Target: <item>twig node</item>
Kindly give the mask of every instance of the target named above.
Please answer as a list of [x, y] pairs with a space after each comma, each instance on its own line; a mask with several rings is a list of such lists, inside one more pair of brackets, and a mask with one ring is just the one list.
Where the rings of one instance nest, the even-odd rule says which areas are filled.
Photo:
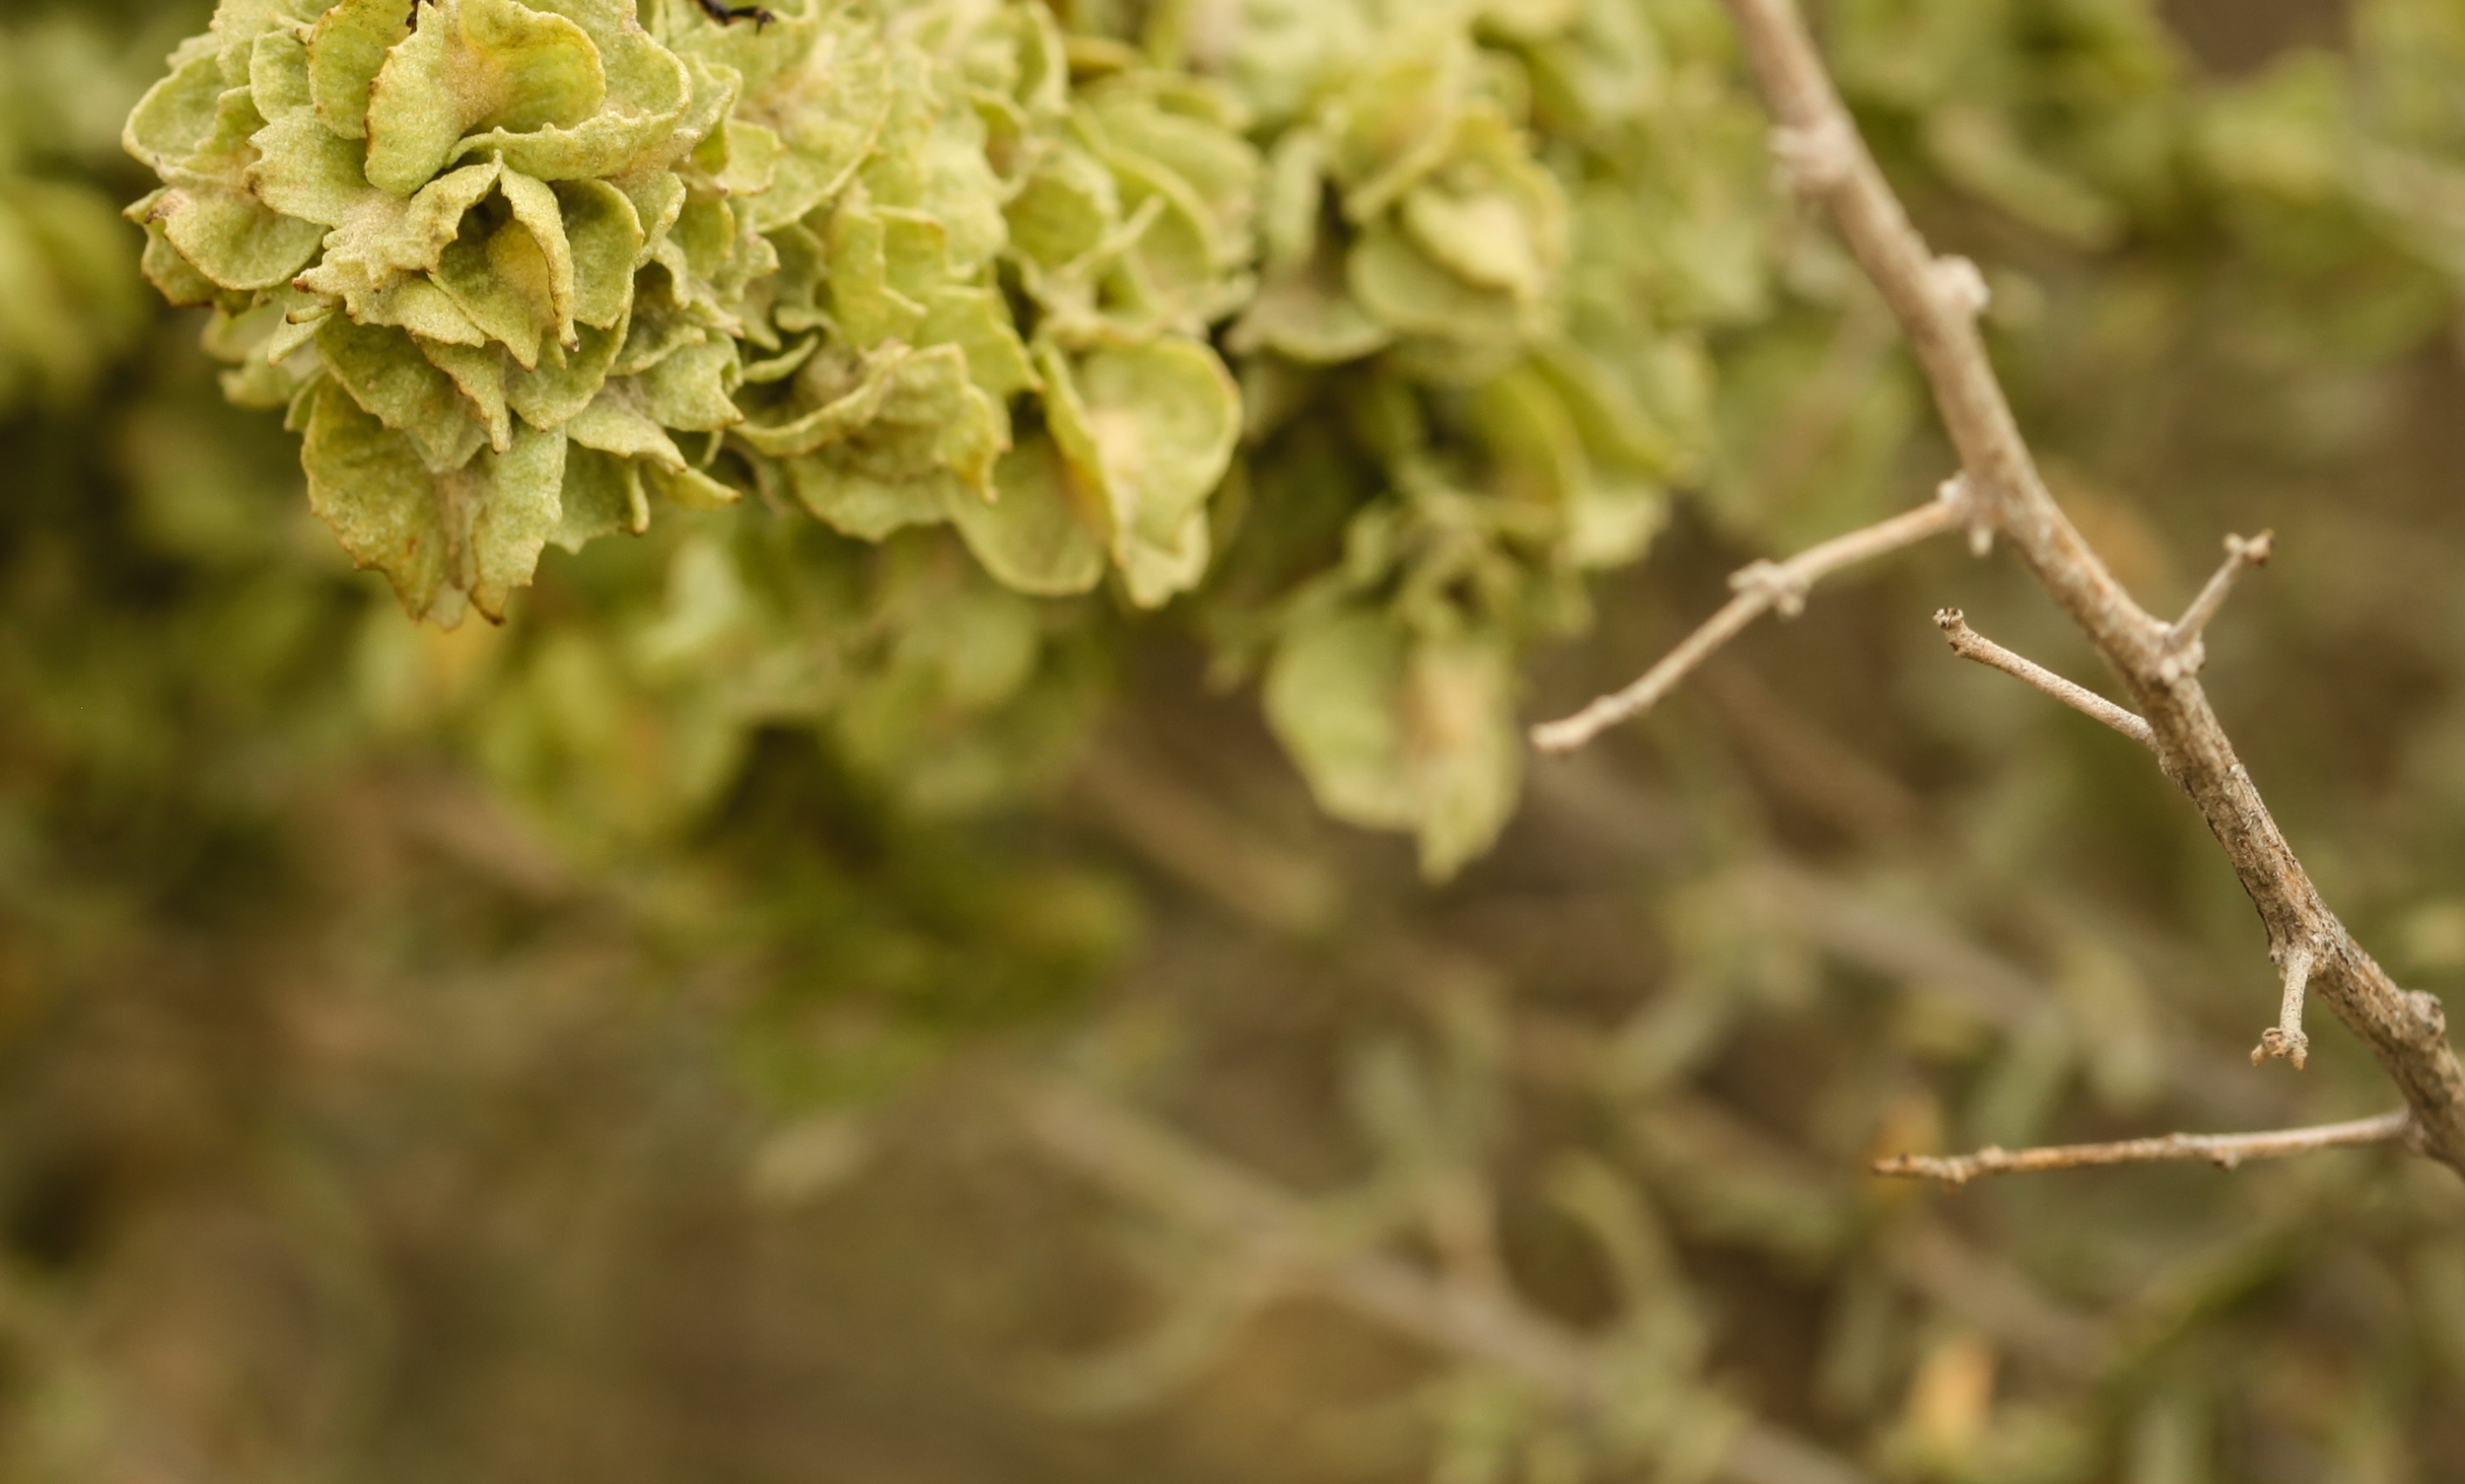
[[1785, 565], [1765, 559], [1759, 559], [1731, 575], [1728, 585], [1736, 592], [1760, 592], [1768, 596], [1775, 610], [1784, 617], [1794, 617], [1802, 612], [1810, 584], [1804, 576]]
[[1937, 488], [1937, 500], [1960, 515], [1964, 523], [1970, 551], [1973, 557], [1982, 559], [1991, 553], [1995, 531], [1991, 516], [1965, 472], [1959, 472], [1940, 482]]
[[2256, 1067], [2269, 1058], [2281, 1058], [2289, 1060], [2296, 1071], [2302, 1070], [2306, 1066], [2308, 1047], [2307, 1035], [2298, 1030], [2289, 1033], [2279, 1027], [2273, 1026], [2264, 1030], [2259, 1042], [2250, 1053], [2251, 1064]]
[[1991, 291], [1982, 272], [1973, 260], [1954, 254], [1937, 257], [1932, 266], [1933, 287], [1949, 310], [1964, 318], [1974, 318], [1984, 314], [1991, 303]]
[[1788, 187], [1800, 195], [1818, 195], [1844, 184], [1854, 171], [1858, 146], [1855, 130], [1834, 116], [1811, 126], [1779, 126], [1770, 131], [1770, 147]]

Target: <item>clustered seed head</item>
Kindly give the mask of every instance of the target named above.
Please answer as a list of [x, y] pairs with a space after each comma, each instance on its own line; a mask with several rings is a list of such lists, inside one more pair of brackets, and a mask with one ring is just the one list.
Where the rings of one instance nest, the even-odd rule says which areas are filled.
[[[1703, 236], [1705, 182], [1756, 148], [1721, 96], [1669, 85], [1664, 44], [1633, 8], [1603, 0], [1442, 0], [1401, 15], [1374, 0], [1232, 0], [1179, 32], [1166, 19], [1065, 29], [1039, 0], [784, 0], [756, 24], [724, 25], [698, 0], [227, 0], [130, 116], [125, 143], [163, 181], [129, 212], [146, 230], [145, 272], [174, 303], [202, 306], [235, 401], [283, 408], [303, 440], [311, 502], [359, 563], [385, 571], [410, 613], [451, 625], [470, 606], [497, 620], [547, 545], [646, 530], [662, 509], [719, 510], [753, 494], [862, 541], [948, 527], [1000, 586], [1040, 598], [1113, 588], [1132, 606], [1156, 607], [1220, 573], [1210, 624], [1238, 664], [1264, 663], [1269, 717], [1329, 810], [1359, 822], [1418, 829], [1430, 868], [1447, 871], [1495, 834], [1516, 791], [1515, 650], [1582, 619], [1581, 573], [1637, 555], [1701, 443], [1703, 356], [1692, 324], [1756, 304], [1754, 235]], [[1224, 548], [1243, 510], [1269, 502], [1325, 536], [1254, 545], [1245, 570]]]
[[[756, 27], [721, 28], [676, 5], [642, 23], [631, 0], [430, 0], [412, 19], [399, 0], [226, 0], [209, 33], [186, 43], [129, 120], [127, 144], [165, 182], [130, 211], [148, 230], [147, 274], [173, 302], [213, 307], [209, 344], [237, 364], [226, 385], [236, 400], [285, 406], [303, 436], [313, 503], [362, 564], [385, 569], [411, 612], [453, 623], [466, 601], [494, 619], [545, 545], [646, 527], [655, 500], [703, 509], [774, 483], [831, 524], [863, 536], [953, 517], [996, 572], [1034, 592], [1092, 587], [1109, 555], [1143, 603], [1190, 586], [1207, 562], [1202, 506], [1231, 459], [1238, 397], [1203, 331], [1239, 302], [1254, 158], [1208, 90], [1124, 67], [1074, 97], [1060, 33], [1041, 8], [926, 7], [892, 26], [855, 7], [805, 0]], [[1015, 258], [1045, 323], [1030, 348], [995, 279], [998, 259]], [[1015, 445], [1009, 399], [1043, 396], [1047, 440]], [[1085, 511], [1065, 500], [1057, 462], [1103, 498]], [[1004, 479], [1021, 492], [995, 513]]]

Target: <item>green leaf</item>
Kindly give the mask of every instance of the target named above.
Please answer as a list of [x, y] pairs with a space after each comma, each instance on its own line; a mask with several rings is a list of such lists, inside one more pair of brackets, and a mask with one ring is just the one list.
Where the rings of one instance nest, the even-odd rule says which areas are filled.
[[317, 293], [348, 300], [389, 292], [409, 273], [431, 273], [441, 265], [445, 250], [457, 242], [466, 215], [493, 191], [503, 167], [490, 162], [458, 169], [423, 187], [407, 201], [374, 190], [354, 199], [347, 215], [332, 234], [321, 262], [301, 277], [302, 285]]
[[1155, 607], [1197, 583], [1209, 556], [1204, 501], [1222, 480], [1240, 431], [1239, 391], [1213, 351], [1192, 339], [1168, 338], [1148, 345], [1095, 352], [1073, 364], [1049, 345], [1039, 354], [1053, 435], [1077, 476], [1101, 495], [1110, 521], [1110, 546], [1135, 603]]
[[249, 190], [267, 206], [280, 213], [329, 227], [341, 227], [367, 208], [371, 197], [387, 202], [394, 200], [370, 187], [365, 178], [365, 144], [334, 134], [309, 110], [294, 109], [277, 117], [251, 139], [261, 158], [247, 172]]
[[827, 283], [832, 314], [842, 333], [857, 349], [870, 350], [894, 340], [908, 341], [927, 315], [926, 307], [898, 291], [890, 281], [889, 222], [861, 195], [843, 201], [830, 217], [824, 240]]
[[[367, 114], [369, 179], [397, 196], [407, 196], [429, 180], [454, 157], [465, 134], [476, 129], [519, 135], [547, 130], [568, 130], [594, 115], [607, 96], [607, 79], [597, 48], [579, 26], [559, 15], [530, 10], [519, 0], [430, 0], [421, 26], [388, 52], [371, 87]], [[520, 170], [533, 162], [508, 162]]]
[[358, 566], [383, 570], [412, 617], [458, 618], [458, 601], [447, 596], [454, 546], [425, 462], [408, 439], [386, 428], [333, 380], [317, 383], [307, 394], [303, 455], [312, 511], [329, 526]]
[[1498, 635], [1477, 632], [1423, 639], [1410, 656], [1407, 690], [1406, 763], [1416, 798], [1416, 828], [1424, 874], [1435, 880], [1445, 879], [1492, 844], [1515, 808], [1520, 778], [1522, 740], [1515, 725], [1514, 653]]
[[559, 529], [567, 439], [561, 431], [542, 431], [518, 423], [511, 447], [502, 453], [483, 453], [470, 468], [446, 477], [472, 481], [478, 505], [470, 527], [471, 602], [493, 621], [501, 621], [512, 589], [529, 584], [544, 543]]
[[722, 339], [681, 347], [638, 375], [637, 382], [644, 404], [652, 416], [668, 427], [691, 431], [717, 431], [744, 421], [730, 395], [740, 378], [740, 354], [734, 342]]
[[621, 533], [640, 534], [648, 529], [649, 513], [638, 463], [578, 444], [569, 448], [560, 497], [559, 523], [549, 540], [568, 551], [579, 553], [588, 542], [603, 535]]
[[476, 347], [414, 340], [421, 352], [437, 369], [445, 373], [481, 417], [490, 449], [501, 453], [509, 449], [513, 435], [512, 414], [506, 389], [507, 355], [501, 346]]
[[1135, 158], [1162, 170], [1190, 192], [1210, 230], [1217, 260], [1228, 266], [1245, 263], [1252, 254], [1251, 233], [1263, 169], [1258, 151], [1235, 132], [1204, 120], [1167, 110], [1142, 95], [1143, 90], [1118, 83], [1098, 91], [1090, 109], [1116, 158]]
[[510, 169], [499, 178], [499, 188], [512, 208], [514, 220], [528, 232], [545, 272], [547, 296], [554, 321], [552, 333], [556, 343], [570, 347], [577, 343], [574, 332], [576, 299], [574, 262], [557, 194], [546, 183]]
[[949, 475], [937, 473], [911, 478], [884, 481], [828, 457], [812, 456], [793, 459], [788, 466], [796, 496], [814, 516], [844, 533], [864, 540], [879, 540], [903, 527], [937, 524], [947, 519], [951, 507], [982, 498]]
[[426, 341], [475, 347], [487, 344], [489, 337], [451, 297], [433, 281], [425, 277], [403, 279], [384, 291], [343, 296], [348, 316], [361, 323], [400, 327]]
[[1340, 608], [1298, 625], [1279, 643], [1264, 678], [1263, 701], [1268, 723], [1300, 768], [1320, 808], [1335, 817], [1372, 828], [1405, 829], [1415, 824], [1420, 810], [1407, 768], [1403, 698], [1410, 637], [1403, 625], [1382, 612]]
[[127, 152], [160, 175], [168, 176], [202, 149], [215, 130], [221, 98], [228, 86], [210, 36], [186, 40], [171, 59], [172, 71], [148, 90], [131, 113], [122, 134]]
[[385, 427], [410, 439], [430, 470], [442, 471], [462, 465], [485, 439], [484, 421], [466, 404], [452, 378], [432, 364], [406, 332], [387, 327], [358, 325], [341, 316], [329, 317], [318, 328], [316, 342], [329, 369], [358, 404], [379, 419]]
[[1568, 510], [1591, 480], [1590, 466], [1576, 422], [1547, 379], [1529, 363], [1520, 363], [1475, 387], [1466, 401], [1470, 420], [1492, 459], [1491, 487], [1508, 498]]
[[645, 232], [630, 198], [613, 186], [598, 179], [558, 181], [553, 188], [568, 243], [574, 277], [572, 318], [584, 325], [606, 328], [618, 324], [630, 305], [634, 268], [645, 243]]
[[1337, 364], [1370, 356], [1393, 342], [1396, 330], [1368, 313], [1345, 287], [1342, 262], [1331, 243], [1314, 259], [1272, 280], [1262, 288], [1230, 333], [1229, 344], [1238, 354], [1251, 354], [1263, 347], [1307, 364]]
[[536, 428], [558, 427], [589, 404], [608, 381], [610, 369], [625, 338], [626, 325], [623, 321], [607, 329], [586, 325], [580, 329], [580, 347], [561, 356], [545, 356], [536, 370], [509, 369], [507, 394], [512, 409]]
[[1471, 99], [1477, 65], [1475, 51], [1460, 30], [1439, 24], [1408, 30], [1361, 66], [1328, 110], [1328, 172], [1343, 186], [1345, 213], [1358, 223], [1379, 214], [1443, 163], [1453, 148], [1458, 125]]
[[1525, 303], [1538, 298], [1549, 277], [1533, 228], [1517, 204], [1503, 193], [1484, 191], [1461, 195], [1435, 185], [1422, 185], [1407, 193], [1399, 216], [1406, 235], [1432, 259], [1474, 287], [1507, 293]]
[[934, 290], [927, 301], [927, 315], [915, 333], [918, 346], [954, 345], [965, 355], [969, 378], [987, 396], [998, 399], [1041, 386], [1026, 350], [1011, 320], [1007, 302], [997, 289], [967, 287], [945, 287]]
[[1013, 590], [1035, 596], [1063, 596], [1087, 592], [1101, 581], [1106, 566], [1105, 516], [1091, 495], [1076, 484], [1054, 442], [1040, 435], [1025, 441], [1001, 459], [995, 473], [996, 498], [990, 501], [970, 490], [951, 490], [947, 511], [971, 551], [996, 579]]
[[258, 35], [251, 46], [248, 69], [248, 85], [251, 101], [263, 118], [273, 121], [313, 108], [312, 81], [305, 45], [299, 36], [285, 30]]
[[592, 402], [561, 425], [565, 433], [577, 444], [624, 459], [645, 459], [669, 468], [684, 468], [684, 458], [661, 423], [643, 411], [631, 394], [613, 386], [604, 388]]
[[317, 119], [336, 137], [361, 141], [368, 137], [371, 89], [390, 47], [405, 38], [410, 6], [390, 0], [340, 0], [314, 25], [306, 45], [310, 91]]
[[505, 344], [525, 370], [537, 367], [543, 342], [552, 343], [558, 323], [554, 262], [528, 225], [510, 216], [492, 222], [492, 214], [475, 210], [463, 218], [458, 239], [441, 252], [434, 278], [462, 313], [490, 337]]
[[151, 207], [161, 191], [132, 205], [132, 211], [140, 211], [146, 239], [140, 261], [141, 271], [170, 304], [182, 309], [215, 304], [227, 292], [205, 276], [171, 244], [162, 222], [151, 217]]
[[1527, 313], [1513, 295], [1478, 288], [1450, 272], [1412, 244], [1402, 231], [1382, 220], [1365, 230], [1347, 259], [1346, 282], [1354, 299], [1381, 322], [1400, 332], [1456, 340], [1504, 342], [1521, 338], [1527, 327]]
[[828, 461], [884, 481], [927, 480], [949, 471], [977, 493], [989, 488], [994, 462], [1009, 441], [1004, 410], [970, 382], [965, 355], [954, 345], [912, 351], [899, 346], [853, 369], [815, 358], [799, 377], [800, 389], [829, 398], [819, 406], [782, 424], [746, 423], [737, 434], [759, 453], [780, 457], [822, 454]]
[[566, 444], [563, 434], [518, 427], [506, 453], [484, 452], [453, 470], [430, 471], [409, 439], [387, 429], [334, 381], [321, 381], [307, 393], [304, 456], [313, 510], [330, 526], [359, 566], [384, 570], [411, 616], [455, 623], [465, 600], [493, 620], [501, 620], [510, 591], [530, 581], [540, 548], [559, 526]]
[[937, 75], [920, 53], [902, 49], [894, 62], [901, 72], [889, 130], [897, 129], [899, 108], [910, 108], [922, 115], [900, 138], [885, 131], [883, 146], [857, 174], [873, 200], [880, 206], [913, 210], [938, 220], [948, 232], [951, 260], [961, 270], [971, 270], [1003, 247], [1008, 236], [1002, 207], [1006, 191], [985, 158], [982, 121], [955, 97], [955, 80]]
[[1015, 248], [1041, 266], [1057, 270], [1096, 248], [1122, 220], [1122, 207], [1118, 186], [1111, 172], [1089, 152], [1064, 142], [1048, 152], [1006, 208], [1008, 234]]
[[1324, 202], [1326, 148], [1324, 137], [1312, 128], [1295, 128], [1277, 140], [1268, 161], [1259, 213], [1264, 266], [1271, 272], [1299, 267], [1317, 256], [1320, 219]]
[[1513, 650], [1496, 635], [1478, 632], [1417, 639], [1407, 625], [1385, 612], [1355, 607], [1325, 610], [1298, 623], [1279, 644], [1264, 680], [1264, 701], [1269, 723], [1302, 770], [1321, 808], [1338, 818], [1374, 828], [1415, 830], [1425, 875], [1443, 880], [1490, 845], [1513, 812], [1520, 779], [1521, 741], [1514, 721]]
[[740, 106], [740, 116], [775, 130], [786, 151], [776, 163], [770, 190], [755, 203], [753, 225], [764, 232], [799, 220], [842, 191], [880, 140], [893, 104], [892, 76], [878, 34], [862, 17], [836, 11], [812, 42], [808, 64], [783, 70], [774, 78], [753, 80]]
[[645, 476], [652, 487], [672, 503], [683, 509], [699, 511], [724, 510], [740, 502], [743, 492], [688, 464], [672, 469], [654, 463], [644, 467]]
[[239, 190], [201, 183], [164, 191], [150, 210], [150, 217], [161, 224], [166, 241], [195, 269], [221, 288], [238, 292], [269, 289], [288, 283], [316, 252], [324, 233], [317, 224], [278, 214]]

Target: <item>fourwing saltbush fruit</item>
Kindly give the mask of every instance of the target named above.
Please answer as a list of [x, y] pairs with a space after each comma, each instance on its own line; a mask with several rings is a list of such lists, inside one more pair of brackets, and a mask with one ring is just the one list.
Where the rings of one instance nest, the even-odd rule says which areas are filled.
[[1011, 0], [792, 0], [758, 15], [695, 0], [228, 0], [129, 117], [126, 145], [163, 179], [129, 214], [146, 229], [145, 272], [174, 303], [201, 306], [234, 401], [288, 409], [318, 515], [425, 619], [499, 618], [546, 545], [646, 530], [664, 509], [801, 511], [860, 543], [943, 529], [1003, 588], [1051, 600], [1110, 586], [1135, 609], [1190, 595], [1235, 664], [1264, 663], [1269, 715], [1327, 809], [1357, 822], [1417, 830], [1429, 868], [1445, 873], [1494, 837], [1515, 796], [1514, 663], [1523, 645], [1582, 620], [1582, 572], [1633, 558], [1703, 440], [1700, 325], [1754, 309], [1759, 204], [1704, 182], [1754, 155], [1723, 58], [1630, 0], [1238, 0], [1195, 30], [1170, 5], [1119, 24]]

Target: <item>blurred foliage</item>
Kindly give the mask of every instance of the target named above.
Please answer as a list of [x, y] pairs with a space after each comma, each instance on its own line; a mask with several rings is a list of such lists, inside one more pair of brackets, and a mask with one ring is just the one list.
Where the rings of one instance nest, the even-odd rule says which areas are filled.
[[[2276, 997], [2247, 907], [2193, 816], [2130, 749], [2015, 686], [1946, 661], [1924, 613], [1955, 600], [2002, 639], [2086, 679], [2088, 655], [2014, 574], [1941, 550], [1814, 600], [1814, 620], [1755, 636], [1645, 728], [1526, 778], [1513, 723], [1623, 680], [1718, 601], [1719, 573], [1911, 503], [1949, 463], [1886, 317], [1823, 228], [1777, 196], [1721, 12], [1705, 0], [1189, 0], [779, 6], [775, 25], [717, 27], [690, 4], [425, 4], [426, 66], [517, 36], [573, 115], [394, 89], [427, 155], [386, 163], [317, 90], [356, 99], [405, 7], [167, 3], [15, 4], [0, 36], [0, 1479], [1701, 1479], [1760, 1417], [1891, 1480], [2426, 1480], [2465, 1474], [2465, 1202], [2446, 1173], [2380, 1153], [2264, 1168], [2074, 1174], [1938, 1196], [1859, 1176], [1869, 1152], [2349, 1116], [2390, 1100], [2366, 1055], [2325, 1030], [2303, 1077], [2240, 1061]], [[2091, 0], [1840, 0], [1815, 8], [1844, 89], [1932, 237], [1986, 267], [1994, 347], [2067, 506], [2152, 603], [2187, 598], [2224, 530], [2278, 529], [2283, 555], [2211, 634], [2218, 704], [2329, 897], [2410, 981], [2445, 992], [2465, 973], [2465, 838], [2455, 335], [2465, 252], [2465, 12], [2450, 0], [2360, 0], [2273, 46], [2264, 8]], [[1274, 1182], [1323, 1252], [1385, 1255], [1595, 1344], [1609, 1403], [1585, 1413], [1517, 1367], [1345, 1316], [1157, 1174], [1092, 1204], [1013, 1095], [1018, 1078], [1060, 1078]], [[368, 247], [386, 205], [476, 168], [445, 233]], [[292, 21], [366, 31], [323, 72]], [[116, 138], [179, 46], [137, 144], [174, 210]], [[1416, 855], [1321, 817], [1416, 833]]]
[[[1633, 561], [1664, 518], [1667, 483], [1699, 465], [1709, 416], [1703, 328], [1762, 313], [1765, 219], [1757, 128], [1703, 15], [1597, 4], [1348, 5], [1056, 16], [1040, 5], [794, 3], [725, 26], [692, 5], [433, 3], [225, 4], [130, 113], [126, 145], [164, 183], [128, 208], [147, 233], [146, 274], [171, 303], [211, 309], [205, 339], [235, 402], [288, 409], [316, 509], [359, 564], [384, 570], [410, 613], [454, 628], [469, 605], [498, 622], [547, 547], [678, 526], [664, 564], [598, 558], [592, 578], [631, 620], [540, 620], [560, 649], [615, 627], [644, 635], [600, 684], [636, 690], [681, 735], [674, 750], [608, 783], [673, 818], [723, 788], [750, 728], [810, 718], [884, 758], [1010, 708], [1038, 736], [1070, 703], [1040, 695], [1044, 651], [1107, 620], [1104, 604], [1012, 602], [925, 551], [959, 540], [1002, 588], [1049, 600], [1112, 586], [1129, 610], [1159, 607], [1225, 565], [1193, 615], [1236, 671], [1266, 663], [1268, 714], [1330, 813], [1418, 834], [1427, 870], [1443, 878], [1492, 842], [1516, 798], [1516, 657], [1532, 640], [1581, 626], [1583, 571]], [[916, 783], [947, 803], [971, 803], [1041, 754], [1032, 744], [1004, 768], [982, 753]], [[881, 654], [815, 653], [817, 634], [899, 630]], [[795, 527], [796, 509], [881, 553], [855, 556]], [[981, 594], [949, 605], [912, 586], [927, 569]], [[850, 582], [886, 589], [853, 610], [822, 598]], [[854, 661], [880, 680], [859, 696], [831, 680]]]

